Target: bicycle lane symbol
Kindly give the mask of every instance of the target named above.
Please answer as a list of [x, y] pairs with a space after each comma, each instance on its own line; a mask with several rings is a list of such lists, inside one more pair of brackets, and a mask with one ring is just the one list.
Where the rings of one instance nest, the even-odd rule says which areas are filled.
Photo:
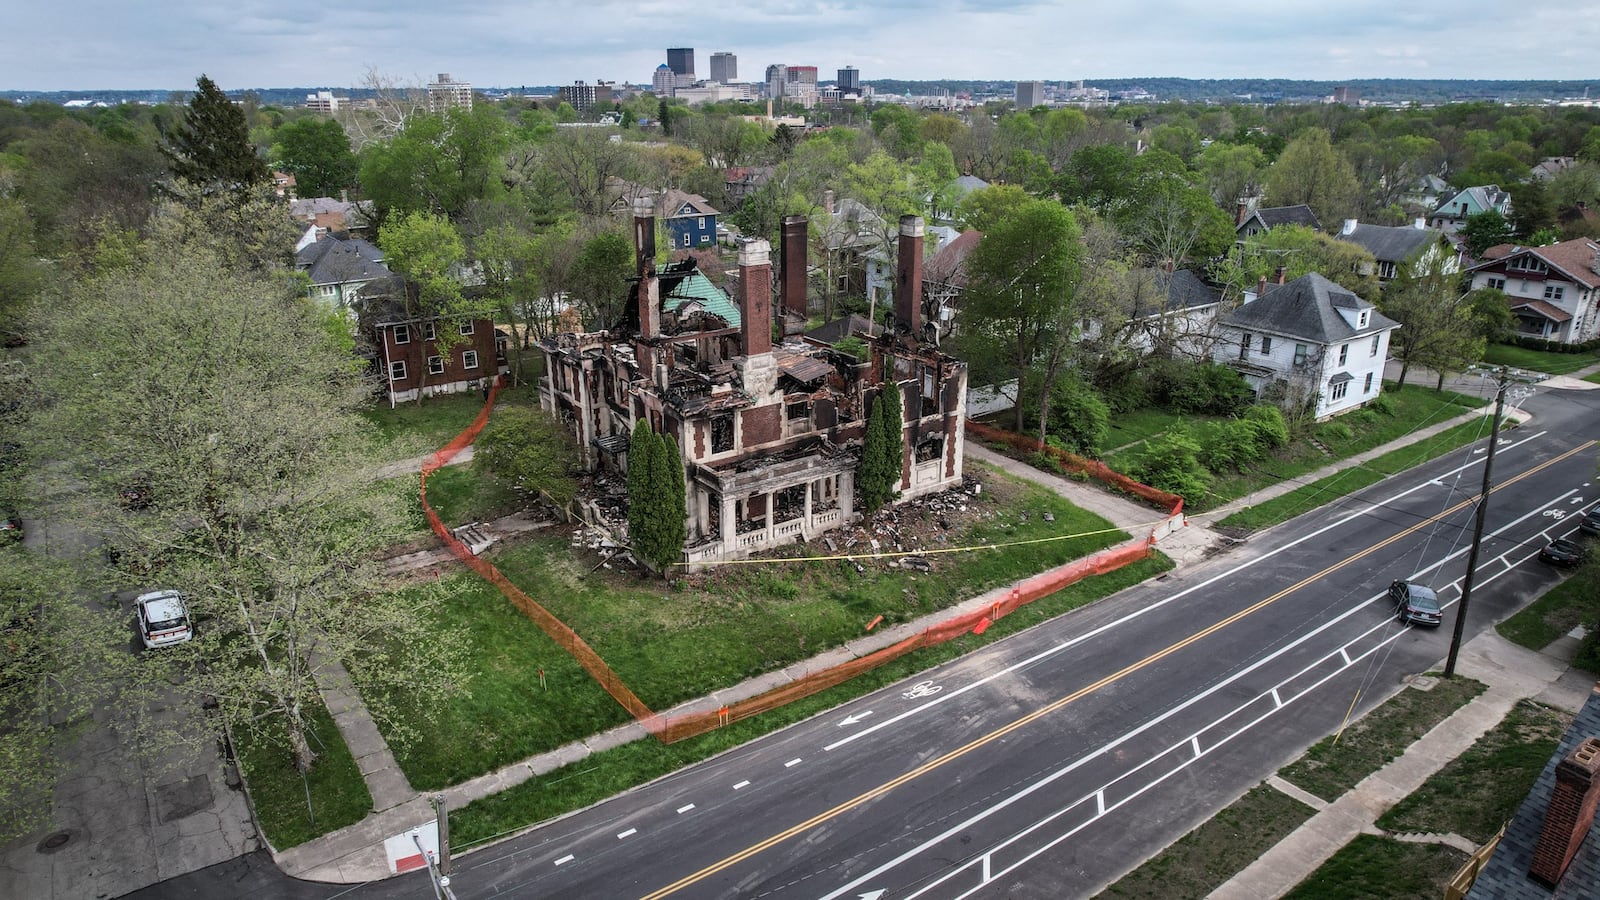
[[912, 686], [909, 690], [902, 692], [902, 697], [908, 700], [931, 696], [941, 691], [943, 687], [930, 680], [920, 682]]

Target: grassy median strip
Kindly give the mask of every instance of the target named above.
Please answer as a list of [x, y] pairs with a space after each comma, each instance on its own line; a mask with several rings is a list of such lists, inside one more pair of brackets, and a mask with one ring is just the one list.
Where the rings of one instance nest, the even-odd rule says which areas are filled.
[[1488, 417], [1481, 421], [1461, 424], [1422, 441], [1395, 450], [1369, 461], [1307, 484], [1288, 493], [1232, 514], [1217, 522], [1218, 526], [1258, 529], [1281, 523], [1310, 510], [1350, 494], [1484, 437], [1488, 431]]
[[1084, 580], [999, 620], [981, 636], [969, 634], [941, 645], [920, 650], [827, 691], [700, 736], [666, 746], [647, 738], [593, 755], [567, 767], [530, 780], [451, 813], [451, 837], [458, 848], [485, 842], [566, 812], [579, 809], [823, 711], [1058, 615], [1136, 584], [1171, 568], [1170, 562], [1158, 556], [1104, 575]]
[[1313, 814], [1313, 809], [1277, 790], [1263, 785], [1258, 786], [1102, 892], [1101, 897], [1161, 899], [1179, 897], [1205, 897], [1293, 831]]
[[1400, 842], [1389, 838], [1360, 834], [1304, 881], [1285, 896], [1286, 900], [1435, 900], [1443, 895], [1443, 886], [1467, 859], [1466, 854], [1445, 845]]
[[1285, 780], [1330, 803], [1405, 751], [1407, 747], [1486, 688], [1481, 682], [1459, 676], [1448, 679], [1435, 675], [1437, 681], [1430, 690], [1407, 688], [1338, 733], [1323, 739], [1279, 773]]
[[1488, 841], [1515, 814], [1572, 721], [1569, 714], [1525, 700], [1518, 703], [1504, 719], [1459, 757], [1449, 762], [1417, 790], [1378, 819], [1377, 826], [1392, 832], [1458, 834], [1479, 845]]
[[256, 817], [264, 834], [275, 848], [282, 850], [362, 820], [372, 809], [372, 801], [361, 772], [327, 710], [320, 701], [307, 709], [309, 724], [308, 739], [318, 758], [303, 780], [293, 764], [293, 755], [285, 743], [241, 732], [234, 734], [234, 747], [250, 789]]

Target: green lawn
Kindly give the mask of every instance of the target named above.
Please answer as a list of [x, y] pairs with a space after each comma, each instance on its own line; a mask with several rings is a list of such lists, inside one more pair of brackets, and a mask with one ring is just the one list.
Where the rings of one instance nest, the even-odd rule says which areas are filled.
[[307, 712], [311, 728], [309, 740], [318, 757], [304, 781], [296, 770], [287, 743], [242, 732], [234, 733], [234, 746], [254, 804], [256, 817], [269, 842], [280, 851], [361, 820], [372, 810], [372, 800], [359, 769], [325, 707], [319, 701]]
[[843, 702], [907, 677], [1155, 576], [1171, 568], [1170, 561], [1158, 556], [1100, 576], [1081, 581], [999, 620], [981, 636], [969, 634], [940, 645], [919, 650], [819, 694], [699, 736], [668, 745], [647, 738], [587, 757], [578, 763], [535, 778], [451, 812], [450, 826], [453, 844], [461, 849], [591, 804], [834, 707]]
[[1287, 895], [1284, 900], [1437, 900], [1444, 895], [1444, 886], [1467, 859], [1466, 854], [1444, 845], [1406, 843], [1383, 837], [1360, 834]]
[[1196, 898], [1207, 896], [1311, 817], [1313, 810], [1276, 789], [1262, 785], [1255, 788], [1105, 890], [1099, 897], [1162, 900], [1175, 897]]
[[1162, 409], [1149, 408], [1114, 415], [1109, 423], [1108, 436], [1104, 443], [1106, 451], [1110, 452], [1148, 439], [1164, 432], [1179, 422], [1189, 421], [1190, 417]]
[[[1569, 576], [1517, 613], [1496, 626], [1501, 636], [1530, 649], [1541, 650], [1579, 625], [1593, 623], [1600, 612], [1600, 565], [1590, 564]], [[1580, 665], [1580, 660], [1574, 660], [1574, 665]]]
[[[470, 424], [483, 407], [483, 395], [477, 391], [434, 396], [424, 399], [420, 405], [414, 401], [400, 404], [391, 409], [385, 401], [360, 413], [373, 427], [379, 450], [385, 461], [401, 460], [423, 455], [441, 448]], [[527, 384], [514, 388], [503, 388], [498, 395], [497, 405], [538, 405], [536, 390]]]
[[1600, 362], [1600, 350], [1583, 353], [1560, 353], [1527, 349], [1507, 344], [1493, 344], [1487, 347], [1484, 362], [1494, 365], [1505, 365], [1555, 375], [1568, 374]]
[[1217, 474], [1205, 498], [1188, 506], [1196, 512], [1216, 508], [1261, 488], [1297, 478], [1331, 463], [1375, 448], [1412, 432], [1482, 406], [1481, 399], [1446, 391], [1409, 385], [1398, 389], [1387, 387], [1383, 395], [1392, 408], [1390, 414], [1371, 408], [1358, 410], [1313, 426], [1309, 436], [1328, 449], [1327, 454], [1305, 438], [1292, 441], [1288, 447], [1272, 452], [1263, 460], [1243, 472], [1226, 472]]
[[1456, 833], [1480, 845], [1488, 841], [1512, 818], [1550, 758], [1571, 721], [1569, 714], [1523, 700], [1497, 725], [1460, 756], [1446, 764], [1423, 785], [1377, 820], [1378, 827], [1394, 832]]
[[1408, 746], [1486, 688], [1482, 683], [1459, 676], [1450, 679], [1440, 678], [1431, 690], [1405, 689], [1337, 734], [1329, 736], [1311, 747], [1302, 757], [1279, 772], [1285, 780], [1330, 803], [1399, 755]]
[[[1084, 555], [1124, 538], [1116, 532], [966, 554], [934, 556], [935, 574], [921, 574], [869, 560], [864, 575], [840, 560], [727, 567], [708, 578], [680, 579], [675, 586], [597, 567], [597, 559], [573, 554], [566, 531], [540, 534], [497, 553], [493, 560], [508, 578], [582, 635], [646, 704], [658, 710], [811, 656], [861, 635], [867, 622], [881, 614], [887, 624], [912, 619], [992, 588]], [[446, 713], [447, 721], [410, 746], [395, 749], [402, 767], [420, 789], [453, 783], [624, 721], [623, 711], [563, 652], [494, 589], [468, 572], [446, 577], [449, 604], [441, 615], [466, 626], [474, 644], [466, 655], [484, 662], [468, 697]], [[988, 515], [950, 545], [1034, 539], [1108, 529], [1105, 521], [1071, 506], [1053, 493], [994, 471], [986, 477], [984, 494], [968, 501]], [[410, 720], [404, 698], [368, 698], [386, 711]], [[1032, 607], [1001, 620], [1003, 624], [1028, 622]], [[938, 514], [907, 506], [901, 517]], [[538, 669], [545, 669], [545, 686], [538, 682]]]
[[1478, 422], [1464, 423], [1425, 440], [1395, 450], [1360, 465], [1351, 467], [1230, 515], [1217, 522], [1219, 526], [1258, 529], [1281, 523], [1312, 509], [1346, 496], [1398, 473], [1478, 440], [1489, 432], [1488, 418]]

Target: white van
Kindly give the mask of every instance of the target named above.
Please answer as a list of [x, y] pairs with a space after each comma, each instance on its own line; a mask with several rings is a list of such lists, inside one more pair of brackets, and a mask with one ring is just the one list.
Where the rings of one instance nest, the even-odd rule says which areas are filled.
[[153, 648], [186, 642], [194, 636], [187, 609], [180, 594], [173, 590], [159, 590], [139, 595], [135, 601], [139, 631], [145, 647]]

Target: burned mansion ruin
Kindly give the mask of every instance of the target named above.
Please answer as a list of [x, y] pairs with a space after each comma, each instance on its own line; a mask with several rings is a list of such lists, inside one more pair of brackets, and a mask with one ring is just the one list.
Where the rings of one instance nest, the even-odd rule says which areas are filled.
[[685, 467], [687, 539], [683, 560], [691, 568], [818, 536], [855, 518], [855, 480], [870, 406], [883, 389], [902, 392], [901, 497], [915, 497], [961, 483], [967, 366], [926, 343], [921, 302], [923, 221], [910, 215], [900, 221], [894, 327], [874, 337], [862, 334], [866, 359], [793, 336], [774, 344], [774, 334], [798, 333], [807, 313], [805, 219], [792, 216], [784, 222], [779, 306], [775, 305], [770, 244], [753, 240], [740, 248], [735, 300], [711, 283], [691, 259], [657, 268], [653, 211], [647, 204], [635, 206], [633, 222], [638, 280], [624, 335], [605, 332], [560, 334], [542, 341], [547, 373], [540, 381], [541, 405], [567, 423], [582, 448], [595, 487], [580, 506], [589, 520], [612, 527], [626, 518], [617, 512], [632, 427], [641, 419], [678, 442]]

